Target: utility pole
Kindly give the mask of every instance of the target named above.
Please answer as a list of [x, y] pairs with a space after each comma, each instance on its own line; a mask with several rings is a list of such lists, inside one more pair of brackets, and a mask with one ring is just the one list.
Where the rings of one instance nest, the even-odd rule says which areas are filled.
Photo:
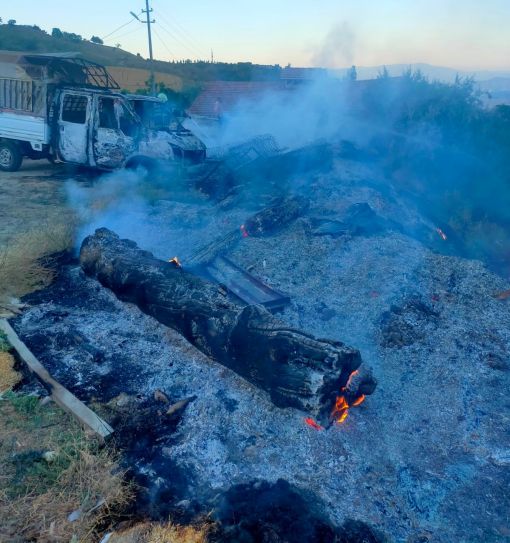
[[154, 19], [150, 20], [150, 14], [153, 10], [149, 5], [149, 0], [145, 0], [146, 8], [144, 11], [142, 8], [141, 12], [146, 14], [146, 20], [144, 21], [139, 18], [135, 13], [131, 12], [130, 13], [133, 17], [142, 23], [147, 24], [150, 65], [150, 83], [151, 93], [154, 97], [156, 95], [155, 80], [154, 64], [152, 44], [151, 28], [151, 24], [155, 23]]
[[142, 14], [144, 11], [146, 14], [146, 21], [148, 33], [149, 54], [150, 60], [150, 69], [151, 73], [150, 77], [151, 87], [151, 93], [154, 97], [156, 95], [155, 82], [155, 78], [154, 65], [152, 44], [151, 27], [151, 22], [155, 24], [155, 20], [150, 21], [150, 13], [153, 9], [149, 7], [149, 0], [146, 0], [146, 11], [142, 10]]

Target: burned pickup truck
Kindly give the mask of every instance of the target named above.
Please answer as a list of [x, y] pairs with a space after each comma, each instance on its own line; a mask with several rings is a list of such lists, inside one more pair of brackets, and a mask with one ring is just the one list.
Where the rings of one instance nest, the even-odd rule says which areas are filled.
[[119, 86], [104, 67], [72, 55], [33, 55], [0, 54], [0, 171], [17, 171], [24, 157], [70, 163], [106, 170], [142, 165], [149, 169], [159, 161], [174, 161], [196, 163], [205, 161], [205, 145], [191, 133], [182, 134], [170, 125], [156, 129], [140, 118], [128, 97], [119, 92]]

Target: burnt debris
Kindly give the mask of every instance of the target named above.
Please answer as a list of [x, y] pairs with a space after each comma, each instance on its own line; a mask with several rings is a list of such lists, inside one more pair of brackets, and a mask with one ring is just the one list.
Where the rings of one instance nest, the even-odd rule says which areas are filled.
[[[186, 339], [200, 350], [234, 371], [255, 385], [268, 392], [274, 404], [280, 407], [295, 407], [311, 414], [320, 420], [328, 421], [339, 391], [346, 386], [349, 377], [362, 363], [360, 352], [337, 341], [321, 339], [292, 328], [277, 319], [262, 306], [241, 306], [226, 297], [224, 291], [217, 286], [182, 269], [156, 258], [149, 252], [141, 250], [134, 242], [120, 239], [115, 233], [103, 228], [84, 240], [80, 253], [80, 262], [85, 273], [96, 278], [105, 286], [109, 288], [122, 300], [137, 304], [143, 311], [182, 334]], [[376, 381], [366, 367], [356, 390], [350, 390], [349, 402], [375, 391]]]
[[388, 348], [399, 348], [412, 345], [417, 342], [423, 341], [426, 337], [430, 327], [434, 328], [438, 325], [439, 313], [431, 305], [425, 302], [418, 296], [407, 298], [401, 305], [392, 305], [389, 310], [382, 315], [381, 320], [381, 346]]
[[219, 524], [217, 531], [211, 538], [211, 542], [234, 543], [243, 542], [304, 543], [383, 543], [383, 537], [365, 523], [349, 519], [339, 528], [322, 515], [319, 505], [320, 501], [310, 493], [302, 491], [281, 479], [273, 484], [261, 481], [234, 486], [221, 497], [213, 515]]
[[318, 219], [313, 220], [313, 228], [312, 233], [319, 236], [321, 235], [340, 236], [344, 235], [349, 236], [368, 236], [380, 234], [390, 230], [401, 232], [403, 231], [402, 227], [394, 221], [385, 219], [376, 214], [369, 204], [365, 203], [356, 203], [349, 207], [343, 216], [340, 220]]
[[262, 237], [270, 235], [289, 225], [304, 213], [308, 206], [308, 201], [304, 198], [296, 196], [278, 198], [269, 206], [259, 211], [246, 219], [244, 223], [237, 229], [231, 231], [222, 237], [205, 246], [200, 248], [186, 260], [186, 264], [192, 266], [205, 265], [212, 261], [220, 254], [232, 248], [244, 237]]

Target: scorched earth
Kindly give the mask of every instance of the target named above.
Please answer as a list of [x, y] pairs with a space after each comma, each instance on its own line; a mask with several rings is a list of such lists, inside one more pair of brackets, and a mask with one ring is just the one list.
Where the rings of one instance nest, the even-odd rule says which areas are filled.
[[[376, 164], [336, 157], [331, 171], [311, 171], [294, 175], [277, 189], [309, 198], [310, 206], [302, 217], [267, 239], [240, 235], [227, 257], [269, 285], [290, 295], [291, 302], [280, 315], [282, 321], [320, 337], [338, 340], [358, 349], [378, 380], [378, 389], [359, 406], [350, 410], [344, 422], [323, 430], [306, 423], [307, 412], [276, 408], [265, 393], [195, 349], [180, 336], [143, 313], [136, 306], [120, 302], [113, 293], [85, 275], [76, 262], [65, 265], [54, 285], [29, 297], [32, 307], [13, 322], [16, 331], [55, 377], [84, 401], [109, 402], [118, 410], [128, 404], [131, 422], [121, 416], [117, 431], [129, 436], [126, 454], [147, 491], [146, 509], [155, 516], [179, 509], [208, 510], [223, 492], [240, 483], [283, 480], [311, 492], [325, 515], [338, 525], [348, 518], [358, 519], [379, 530], [392, 542], [504, 542], [510, 535], [510, 435], [508, 431], [510, 326], [510, 305], [494, 296], [510, 287], [506, 281], [479, 262], [455, 256], [436, 226], [419, 213], [411, 200], [399, 196]], [[128, 205], [130, 191], [138, 182], [128, 178], [126, 198], [92, 214], [83, 233], [91, 233], [95, 227], [106, 226], [165, 260], [177, 256], [184, 265], [197, 248], [241, 225], [245, 218], [271, 201], [271, 194], [263, 191], [250, 200], [240, 198], [229, 206], [199, 196]], [[174, 401], [194, 396], [177, 424], [162, 423], [152, 400], [158, 388]], [[103, 196], [108, 177], [89, 189], [88, 204]], [[350, 225], [357, 203], [370, 218], [369, 223]], [[112, 181], [122, 184], [126, 174], [117, 173]]]

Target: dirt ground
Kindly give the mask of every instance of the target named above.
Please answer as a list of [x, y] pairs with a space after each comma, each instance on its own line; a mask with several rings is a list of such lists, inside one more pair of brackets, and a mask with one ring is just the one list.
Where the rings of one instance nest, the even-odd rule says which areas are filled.
[[12, 173], [0, 172], [0, 247], [4, 246], [18, 235], [33, 229], [56, 214], [67, 213], [71, 216], [73, 212], [67, 208], [66, 203], [65, 181], [71, 177], [83, 177], [84, 173], [64, 165], [52, 165], [44, 160], [37, 161], [25, 160], [20, 170]]

